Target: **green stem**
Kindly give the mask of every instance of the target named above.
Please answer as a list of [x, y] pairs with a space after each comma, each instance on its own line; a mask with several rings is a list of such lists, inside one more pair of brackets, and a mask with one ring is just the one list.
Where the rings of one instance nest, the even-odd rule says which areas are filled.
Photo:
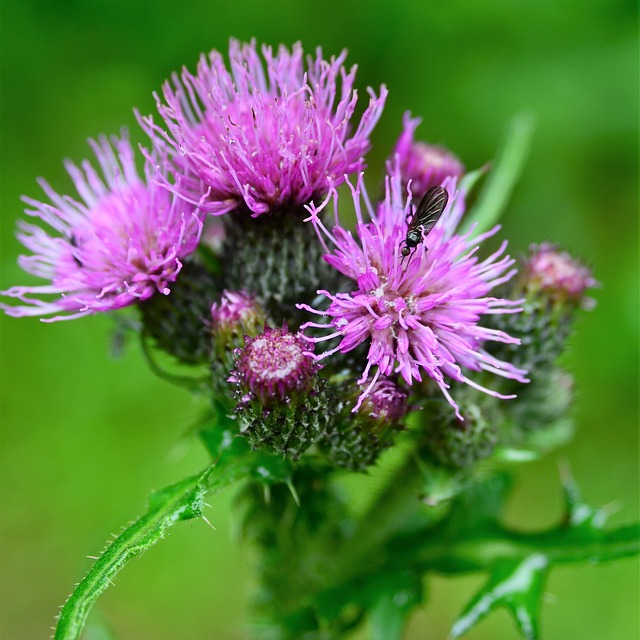
[[165, 536], [166, 529], [179, 521], [201, 516], [204, 505], [204, 497], [211, 487], [223, 483], [224, 477], [212, 484], [210, 477], [213, 465], [199, 475], [188, 478], [150, 496], [148, 512], [123, 531], [108, 547], [68, 599], [61, 611], [54, 638], [58, 640], [77, 640], [80, 636], [90, 610], [100, 594], [113, 584], [112, 580], [128, 561], [145, 551]]
[[163, 369], [157, 362], [149, 345], [149, 336], [147, 331], [143, 330], [140, 335], [140, 342], [143, 355], [149, 367], [158, 377], [175, 385], [186, 389], [196, 394], [204, 393], [210, 383], [210, 376], [184, 376], [171, 373]]
[[432, 509], [428, 515], [421, 507], [419, 499], [424, 486], [424, 470], [419, 460], [412, 451], [390, 477], [385, 486], [357, 523], [353, 532], [332, 561], [335, 571], [329, 579], [335, 585], [344, 580], [348, 580], [365, 566], [370, 568], [383, 560], [382, 548], [386, 542], [400, 531], [406, 530], [408, 522], [419, 518], [420, 524], [432, 525], [443, 516], [440, 510]]

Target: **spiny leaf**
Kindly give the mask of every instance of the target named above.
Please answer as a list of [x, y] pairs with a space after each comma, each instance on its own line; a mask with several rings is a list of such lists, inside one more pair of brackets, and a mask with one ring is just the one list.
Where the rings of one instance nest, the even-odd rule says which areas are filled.
[[548, 565], [547, 558], [542, 554], [533, 554], [520, 561], [509, 560], [496, 565], [487, 583], [468, 604], [453, 626], [451, 636], [456, 639], [467, 632], [488, 614], [500, 606], [505, 607], [511, 612], [523, 638], [527, 640], [535, 640], [538, 636], [538, 612]]

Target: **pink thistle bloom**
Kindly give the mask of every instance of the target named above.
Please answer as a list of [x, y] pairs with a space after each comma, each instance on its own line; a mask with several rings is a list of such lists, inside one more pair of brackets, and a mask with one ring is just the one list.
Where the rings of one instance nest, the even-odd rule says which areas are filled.
[[[404, 197], [400, 170], [386, 178], [386, 197], [374, 212], [364, 188], [362, 174], [355, 185], [349, 181], [357, 219], [356, 237], [340, 225], [337, 210], [337, 193], [334, 188], [320, 206], [309, 205], [310, 218], [327, 251], [324, 259], [355, 283], [357, 288], [349, 293], [317, 292], [329, 298], [330, 306], [324, 311], [303, 304], [298, 307], [330, 319], [328, 324], [308, 322], [300, 328], [334, 328], [328, 336], [306, 338], [313, 343], [341, 337], [337, 347], [315, 357], [322, 360], [337, 351], [348, 352], [367, 340], [371, 343], [360, 385], [371, 379], [358, 401], [357, 409], [376, 384], [379, 377], [399, 373], [408, 385], [422, 380], [423, 372], [435, 381], [462, 421], [462, 415], [450, 394], [447, 377], [497, 397], [507, 398], [474, 382], [462, 370], [485, 371], [526, 383], [525, 372], [490, 355], [483, 347], [485, 340], [516, 344], [520, 341], [501, 331], [480, 326], [479, 322], [484, 315], [520, 312], [520, 302], [491, 297], [489, 293], [495, 287], [509, 280], [515, 273], [514, 260], [504, 254], [506, 242], [493, 254], [481, 261], [476, 255], [482, 241], [497, 232], [498, 227], [473, 239], [473, 229], [465, 235], [456, 235], [456, 228], [464, 212], [464, 195], [458, 191], [451, 199], [436, 225], [403, 263], [400, 251], [405, 241], [413, 208], [411, 195]], [[335, 225], [330, 232], [318, 216], [332, 197], [335, 205]], [[456, 180], [448, 179], [443, 185], [452, 196]], [[331, 251], [326, 244], [325, 237], [335, 246]]]
[[244, 203], [255, 217], [282, 206], [299, 206], [327, 193], [331, 179], [337, 184], [343, 181], [343, 176], [364, 169], [363, 157], [370, 147], [369, 137], [381, 114], [387, 93], [383, 85], [378, 96], [369, 88], [370, 100], [354, 132], [351, 123], [357, 102], [357, 91], [353, 89], [356, 67], [346, 70], [343, 65], [347, 52], [325, 61], [319, 48], [315, 58], [307, 56], [306, 71], [301, 43], [296, 43], [291, 51], [281, 46], [275, 54], [270, 47], [262, 47], [266, 70], [254, 42], [244, 44], [230, 40], [230, 71], [225, 65], [222, 55], [216, 51], [201, 56], [195, 76], [183, 69], [180, 77], [176, 74], [162, 87], [166, 105], [155, 95], [159, 112], [169, 128], [168, 133], [153, 123], [152, 117], [142, 119], [142, 124], [159, 143], [167, 142], [175, 148], [176, 156], [211, 189], [206, 209], [216, 215], [235, 209]]
[[446, 148], [414, 140], [415, 131], [421, 122], [421, 118], [410, 118], [410, 112], [405, 112], [403, 119], [403, 131], [398, 140], [391, 158], [387, 162], [387, 170], [392, 173], [396, 157], [398, 161], [401, 175], [405, 185], [411, 180], [412, 193], [419, 195], [424, 194], [429, 188], [441, 184], [448, 177], [454, 177], [459, 178], [464, 172], [464, 167], [458, 158]]
[[39, 218], [56, 233], [51, 234], [40, 226], [19, 220], [18, 238], [33, 255], [19, 257], [19, 264], [27, 272], [50, 281], [46, 286], [14, 286], [1, 294], [23, 301], [23, 305], [0, 305], [7, 314], [16, 317], [64, 314], [42, 319], [48, 321], [74, 318], [119, 308], [147, 299], [157, 292], [167, 295], [182, 266], [181, 259], [193, 252], [198, 245], [202, 223], [197, 209], [172, 195], [167, 189], [157, 184], [157, 170], [150, 161], [146, 161], [144, 179], [140, 179], [135, 166], [134, 151], [127, 137], [107, 139], [104, 135], [96, 141], [89, 140], [101, 169], [101, 176], [87, 160], [79, 167], [68, 160], [65, 164], [81, 199], [59, 194], [43, 179], [38, 180], [50, 203], [23, 197], [24, 202], [34, 208], [25, 210], [27, 215]]

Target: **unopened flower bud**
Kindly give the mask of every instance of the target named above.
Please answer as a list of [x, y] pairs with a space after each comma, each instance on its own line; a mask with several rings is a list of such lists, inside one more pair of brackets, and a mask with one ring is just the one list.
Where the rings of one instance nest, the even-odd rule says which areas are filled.
[[236, 397], [238, 401], [235, 413], [240, 425], [240, 432], [248, 438], [254, 448], [263, 448], [296, 459], [310, 446], [323, 436], [331, 419], [333, 400], [327, 383], [316, 375], [319, 367], [309, 351], [309, 344], [297, 334], [290, 333], [285, 327], [273, 329], [265, 327], [264, 332], [253, 337], [245, 336], [245, 346], [236, 352], [236, 365], [228, 380], [237, 386]]
[[219, 301], [213, 303], [211, 310], [211, 335], [213, 344], [211, 364], [211, 369], [213, 388], [217, 394], [226, 395], [227, 382], [229, 375], [235, 364], [235, 351], [244, 345], [245, 336], [254, 337], [261, 331], [265, 324], [266, 318], [262, 308], [255, 299], [244, 292], [224, 291]]
[[246, 335], [244, 347], [239, 350], [236, 366], [233, 376], [244, 390], [258, 398], [264, 406], [275, 402], [285, 402], [291, 400], [292, 395], [307, 391], [314, 375], [319, 367], [309, 351], [310, 345], [299, 335], [289, 332], [286, 327], [273, 329], [265, 326], [264, 332], [252, 337]]
[[463, 419], [462, 421], [452, 414], [447, 404], [439, 399], [428, 402], [423, 409], [422, 418], [426, 434], [426, 447], [435, 461], [442, 466], [458, 469], [466, 468], [487, 457], [493, 452], [498, 442], [498, 429], [490, 405], [492, 401], [486, 396], [478, 397], [479, 404], [473, 398], [474, 394], [469, 393], [459, 403]]
[[515, 314], [490, 317], [491, 327], [505, 332], [521, 340], [520, 346], [497, 343], [487, 345], [487, 350], [493, 355], [529, 371], [531, 376], [551, 365], [563, 351], [570, 331], [575, 311], [579, 308], [589, 309], [593, 307], [593, 301], [585, 295], [587, 289], [598, 285], [589, 269], [565, 252], [561, 251], [549, 244], [531, 245], [529, 256], [523, 260], [522, 270], [519, 277], [504, 294], [511, 298], [522, 300], [522, 312]]
[[374, 463], [380, 454], [393, 443], [393, 435], [402, 429], [401, 422], [408, 410], [408, 394], [391, 379], [381, 377], [362, 401], [354, 413], [352, 409], [363, 390], [360, 386], [344, 390], [342, 402], [340, 406], [340, 417], [335, 427], [320, 444], [330, 461], [334, 464], [357, 471], [362, 471]]
[[567, 304], [589, 308], [593, 306], [593, 301], [584, 295], [586, 290], [597, 285], [597, 281], [593, 278], [589, 269], [567, 253], [560, 251], [552, 245], [547, 243], [538, 244], [530, 247], [531, 254], [526, 260], [522, 275], [523, 285], [528, 296], [539, 295], [547, 298], [553, 304]]
[[375, 431], [386, 432], [390, 426], [397, 425], [404, 417], [408, 408], [408, 393], [389, 378], [381, 377], [374, 385], [369, 394], [365, 396], [356, 414], [358, 419], [371, 421]]
[[407, 112], [403, 120], [404, 129], [397, 142], [391, 158], [387, 163], [392, 167], [396, 156], [404, 184], [411, 180], [411, 189], [413, 194], [419, 197], [432, 187], [440, 184], [448, 177], [460, 177], [464, 172], [464, 167], [458, 158], [446, 148], [414, 140], [415, 130], [420, 123], [420, 118], [412, 119]]
[[214, 302], [211, 308], [211, 329], [217, 352], [220, 348], [225, 349], [239, 348], [242, 344], [243, 336], [256, 336], [264, 325], [266, 320], [265, 315], [261, 307], [254, 298], [243, 291], [238, 292], [225, 290], [219, 302]]

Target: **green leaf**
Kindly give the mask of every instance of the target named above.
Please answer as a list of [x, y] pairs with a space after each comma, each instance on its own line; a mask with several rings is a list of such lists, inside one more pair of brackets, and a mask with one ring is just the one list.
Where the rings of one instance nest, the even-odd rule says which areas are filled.
[[499, 607], [506, 607], [512, 614], [522, 636], [526, 640], [534, 640], [539, 637], [538, 620], [539, 606], [548, 567], [548, 559], [542, 554], [533, 554], [520, 561], [508, 560], [496, 565], [487, 583], [469, 603], [452, 627], [451, 636], [456, 639], [467, 632], [489, 613]]
[[460, 233], [468, 233], [475, 222], [474, 235], [479, 235], [491, 229], [498, 221], [507, 203], [515, 185], [522, 171], [529, 149], [533, 128], [533, 118], [528, 114], [520, 114], [512, 119], [507, 128], [505, 140], [476, 204], [463, 221], [461, 225]]
[[509, 483], [505, 475], [489, 476], [477, 482], [456, 498], [446, 519], [438, 526], [398, 534], [386, 544], [386, 563], [378, 570], [392, 572], [404, 567], [423, 572], [435, 571], [452, 575], [484, 570], [490, 575], [489, 580], [467, 606], [453, 628], [453, 638], [462, 635], [496, 607], [503, 606], [511, 612], [522, 635], [527, 640], [538, 637], [538, 614], [544, 579], [549, 569], [558, 564], [581, 562], [597, 563], [638, 554], [640, 547], [640, 527], [637, 523], [606, 530], [607, 510], [591, 508], [583, 501], [573, 480], [565, 471], [563, 479], [566, 507], [560, 522], [540, 532], [524, 532], [510, 529], [500, 523], [500, 513], [506, 497]]

